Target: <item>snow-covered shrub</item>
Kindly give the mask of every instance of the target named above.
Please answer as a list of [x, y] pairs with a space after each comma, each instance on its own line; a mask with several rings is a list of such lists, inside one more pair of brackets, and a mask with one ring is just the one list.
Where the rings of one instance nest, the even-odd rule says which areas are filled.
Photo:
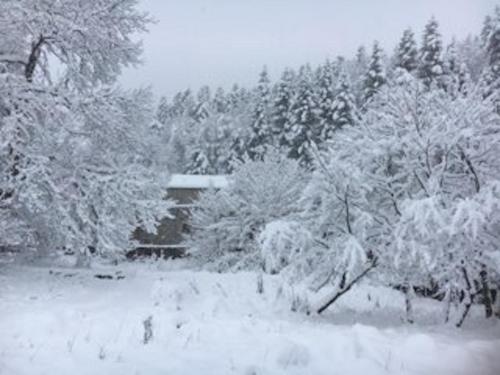
[[[385, 253], [384, 265], [390, 265], [391, 271], [387, 272], [396, 283], [406, 284], [409, 289], [416, 285], [435, 285], [440, 292], [449, 296], [465, 295], [465, 301], [477, 296], [488, 304], [490, 286], [499, 280], [499, 270], [492, 261], [492, 255], [498, 251], [500, 217], [498, 209], [500, 200], [498, 186], [500, 179], [500, 165], [497, 158], [500, 153], [500, 117], [496, 114], [493, 99], [484, 99], [479, 90], [470, 89], [468, 94], [456, 97], [441, 90], [425, 90], [418, 81], [409, 79], [405, 83], [384, 92], [379, 98], [379, 107], [367, 116], [365, 122], [367, 133], [362, 137], [372, 149], [363, 160], [368, 179], [375, 192], [371, 202], [378, 205], [394, 223], [392, 251]], [[465, 302], [464, 314], [469, 310]]]
[[277, 151], [270, 151], [261, 162], [248, 160], [237, 165], [235, 171], [230, 177], [230, 183], [228, 187], [217, 191], [211, 190], [203, 193], [197, 203], [197, 207], [192, 214], [191, 224], [193, 228], [193, 233], [187, 241], [192, 253], [207, 262], [215, 262], [219, 268], [228, 268], [234, 266], [242, 268], [254, 267], [262, 263], [258, 243], [258, 237], [260, 233], [268, 223], [286, 217], [291, 217], [299, 211], [299, 201], [307, 179], [306, 173], [302, 170], [297, 161], [286, 158]]
[[[335, 289], [331, 299], [320, 308], [320, 312], [362, 279], [369, 276], [375, 281], [401, 288], [406, 294], [408, 319], [412, 320], [410, 297], [415, 287], [426, 288], [457, 303], [463, 302], [462, 311], [466, 315], [472, 301], [482, 301], [487, 307], [487, 314], [491, 315], [490, 289], [499, 281], [498, 250], [500, 221], [499, 206], [500, 164], [497, 159], [500, 154], [500, 117], [496, 114], [493, 100], [485, 100], [477, 90], [470, 89], [467, 95], [456, 96], [439, 89], [429, 89], [407, 73], [380, 91], [371, 103], [360, 124], [338, 130], [327, 151], [316, 154], [316, 169], [301, 200], [300, 222], [304, 229], [294, 228], [295, 233], [308, 232], [312, 238], [305, 249], [295, 250], [293, 262], [289, 256], [272, 258], [276, 263], [268, 262], [271, 268], [281, 268], [279, 261], [289, 264], [286, 274], [301, 278], [315, 291], [329, 285]], [[279, 235], [270, 231], [263, 242], [267, 249], [271, 247], [288, 249]]]
[[312, 245], [312, 241], [310, 233], [303, 225], [295, 221], [277, 220], [267, 224], [257, 238], [264, 266], [264, 270], [269, 273], [278, 273], [291, 264], [296, 263], [302, 257], [304, 252], [308, 251]]

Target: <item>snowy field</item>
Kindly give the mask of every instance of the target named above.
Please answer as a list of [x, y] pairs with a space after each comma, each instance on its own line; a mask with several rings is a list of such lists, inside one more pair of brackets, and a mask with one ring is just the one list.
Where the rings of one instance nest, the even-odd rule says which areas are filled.
[[[473, 311], [473, 316], [461, 330], [436, 325], [432, 317], [441, 314], [442, 305], [420, 301], [415, 308], [420, 325], [409, 326], [401, 323], [402, 309], [401, 295], [397, 292], [364, 286], [343, 297], [334, 309], [321, 317], [290, 311], [292, 301], [304, 293], [284, 286], [278, 277], [264, 277], [264, 294], [257, 294], [257, 276], [251, 273], [216, 274], [175, 269], [175, 265], [158, 263], [83, 270], [12, 266], [0, 268], [0, 375], [43, 374], [97, 374], [118, 375], [188, 374], [205, 375], [241, 374], [245, 375], [276, 374], [310, 374], [347, 375], [351, 374], [500, 375], [500, 326], [495, 322], [486, 322], [476, 318], [480, 311]], [[152, 338], [145, 344], [144, 321], [151, 316]], [[113, 279], [97, 279], [96, 274], [112, 275]], [[316, 301], [311, 297], [309, 302], [313, 307]]]

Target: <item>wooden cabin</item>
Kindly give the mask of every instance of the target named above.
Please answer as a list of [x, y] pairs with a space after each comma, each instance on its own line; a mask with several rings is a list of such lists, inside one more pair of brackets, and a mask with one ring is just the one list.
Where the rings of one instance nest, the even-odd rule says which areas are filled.
[[175, 206], [170, 210], [172, 217], [166, 217], [161, 220], [156, 233], [148, 233], [139, 227], [134, 233], [134, 238], [139, 241], [141, 245], [127, 254], [128, 258], [134, 258], [143, 256], [174, 257], [181, 257], [185, 252], [185, 248], [182, 244], [183, 238], [190, 231], [189, 222], [190, 210], [196, 206], [196, 202], [199, 196], [200, 192], [209, 188], [220, 189], [225, 188], [228, 183], [227, 177], [222, 175], [193, 175], [173, 174], [167, 187], [167, 198], [171, 199], [175, 202]]

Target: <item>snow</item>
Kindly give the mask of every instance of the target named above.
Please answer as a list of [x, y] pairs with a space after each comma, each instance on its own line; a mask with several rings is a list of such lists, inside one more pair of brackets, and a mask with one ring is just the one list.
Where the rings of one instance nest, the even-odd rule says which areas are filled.
[[[416, 311], [425, 323], [413, 326], [403, 325], [398, 318], [402, 297], [398, 292], [368, 285], [356, 289], [339, 301], [339, 305], [323, 317], [290, 312], [290, 301], [302, 292], [299, 287], [287, 287], [278, 276], [264, 276], [262, 295], [257, 293], [257, 275], [252, 273], [220, 274], [177, 269], [176, 263], [160, 263], [124, 265], [115, 268], [101, 266], [94, 270], [51, 269], [12, 265], [0, 268], [0, 317], [0, 374], [117, 374], [121, 375], [188, 374], [255, 374], [341, 374], [346, 375], [387, 374], [492, 375], [500, 373], [500, 326], [495, 323], [486, 324], [471, 318], [462, 330], [440, 326], [423, 318], [440, 306], [430, 303], [416, 304]], [[144, 323], [150, 316], [152, 324], [152, 340], [144, 345]], [[94, 274], [110, 274], [114, 279], [96, 279]]]
[[228, 181], [227, 176], [221, 175], [197, 175], [177, 174], [173, 174], [168, 184], [168, 188], [201, 189], [215, 188], [217, 189], [224, 188], [228, 185]]

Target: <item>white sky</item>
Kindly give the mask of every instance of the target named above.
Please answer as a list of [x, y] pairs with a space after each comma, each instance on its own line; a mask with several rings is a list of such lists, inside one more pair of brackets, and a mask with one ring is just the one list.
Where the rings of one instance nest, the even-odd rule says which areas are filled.
[[188, 87], [196, 90], [203, 84], [228, 88], [235, 82], [245, 86], [255, 83], [263, 65], [267, 65], [273, 80], [277, 79], [285, 66], [296, 67], [307, 62], [316, 64], [339, 55], [352, 56], [360, 44], [364, 44], [370, 49], [374, 39], [379, 40], [387, 51], [395, 46], [405, 28], [412, 27], [419, 43], [424, 25], [433, 14], [437, 18], [445, 41], [449, 41], [453, 35], [461, 39], [469, 34], [479, 34], [485, 15], [493, 11], [497, 0], [140, 0], [141, 8], [149, 12], [158, 22], [150, 27], [150, 33], [141, 37], [144, 41], [144, 65], [124, 72], [121, 82], [125, 87], [152, 86], [156, 94], [169, 96]]

